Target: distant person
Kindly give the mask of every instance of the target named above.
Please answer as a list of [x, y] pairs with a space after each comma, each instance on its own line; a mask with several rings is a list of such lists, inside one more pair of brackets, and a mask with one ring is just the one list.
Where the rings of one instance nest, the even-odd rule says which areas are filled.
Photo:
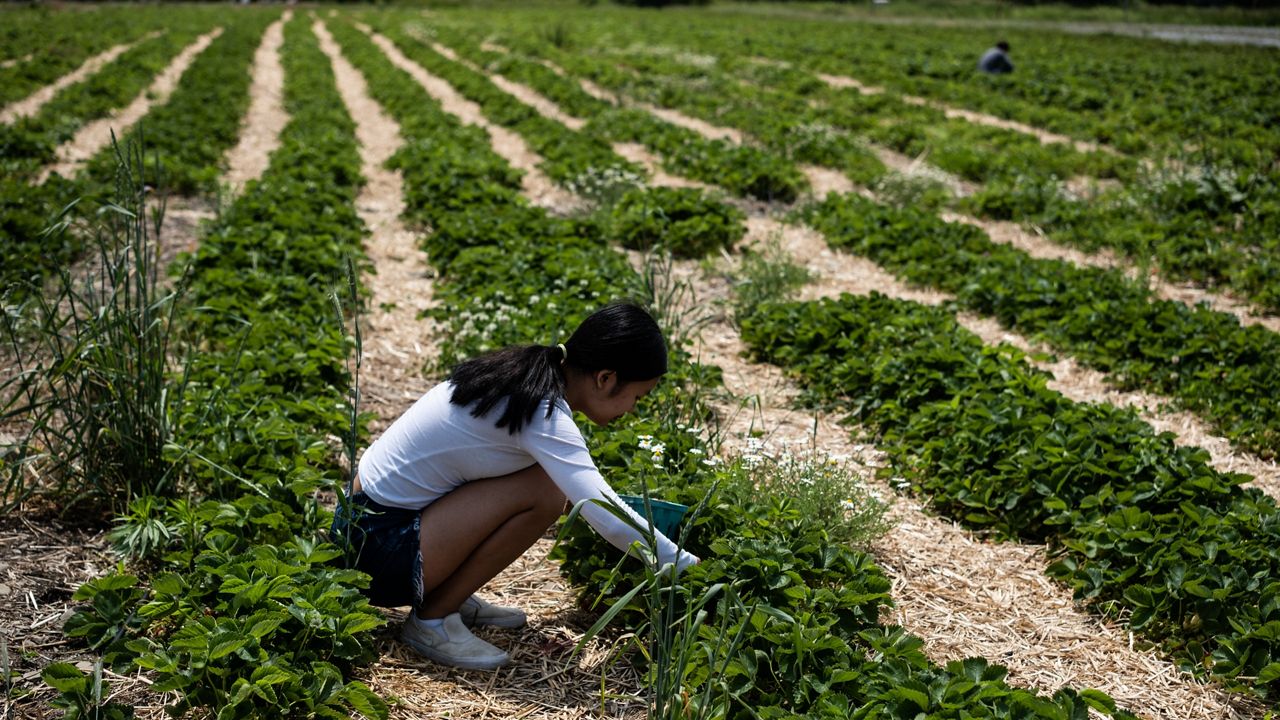
[[993, 47], [987, 50], [982, 56], [978, 63], [978, 71], [990, 74], [1005, 74], [1012, 73], [1014, 68], [1008, 54], [1011, 46], [1005, 41], [1001, 40]]

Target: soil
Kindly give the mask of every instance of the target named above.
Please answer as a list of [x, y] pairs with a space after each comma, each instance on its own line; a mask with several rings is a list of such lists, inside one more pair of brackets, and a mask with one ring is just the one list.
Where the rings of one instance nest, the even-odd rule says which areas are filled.
[[[35, 718], [55, 717], [48, 704], [57, 693], [41, 680], [42, 669], [55, 662], [67, 662], [91, 673], [97, 655], [78, 641], [64, 636], [62, 626], [78, 605], [71, 596], [83, 583], [108, 573], [116, 564], [117, 558], [110, 552], [104, 530], [80, 527], [56, 516], [56, 508], [38, 508], [26, 506], [0, 517], [0, 639], [5, 647], [13, 679], [13, 690], [0, 697], [0, 717]], [[115, 701], [134, 706], [138, 718], [160, 718], [164, 699], [148, 692], [146, 683], [105, 671], [104, 676], [110, 684]]]
[[[8, 69], [29, 61], [34, 58], [34, 53], [28, 53], [28, 54], [18, 57], [0, 61], [0, 69]], [[6, 119], [4, 122], [8, 122]]]
[[340, 49], [322, 22], [313, 25], [322, 48], [333, 63], [338, 89], [356, 126], [356, 136], [361, 146], [362, 170], [367, 182], [356, 201], [357, 211], [372, 233], [365, 247], [375, 272], [365, 280], [372, 293], [362, 328], [363, 345], [360, 378], [362, 409], [376, 414], [370, 428], [374, 438], [433, 385], [424, 375], [423, 365], [435, 356], [434, 323], [418, 316], [432, 307], [432, 274], [411, 230], [399, 219], [404, 210], [403, 179], [399, 172], [386, 169], [383, 165], [403, 144], [399, 126], [370, 95], [363, 75], [342, 56]]
[[271, 154], [280, 144], [280, 135], [289, 119], [283, 103], [284, 86], [284, 71], [280, 56], [280, 50], [283, 44], [283, 26], [292, 16], [292, 10], [286, 10], [281, 19], [269, 26], [254, 57], [250, 89], [250, 104], [242, 125], [239, 142], [226, 156], [228, 169], [222, 178], [234, 194], [238, 194], [248, 182], [261, 176], [268, 166]]

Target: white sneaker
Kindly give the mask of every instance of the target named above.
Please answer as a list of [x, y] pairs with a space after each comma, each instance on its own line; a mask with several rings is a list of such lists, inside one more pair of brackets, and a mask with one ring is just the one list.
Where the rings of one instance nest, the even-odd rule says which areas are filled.
[[510, 658], [506, 652], [474, 636], [463, 623], [461, 616], [457, 613], [450, 614], [445, 618], [442, 626], [437, 628], [426, 627], [412, 612], [406, 620], [401, 633], [401, 640], [425, 657], [439, 663], [465, 669], [487, 670], [497, 668], [507, 663]]
[[489, 626], [508, 628], [516, 628], [523, 627], [527, 621], [526, 614], [519, 608], [494, 605], [472, 594], [458, 610], [466, 627]]

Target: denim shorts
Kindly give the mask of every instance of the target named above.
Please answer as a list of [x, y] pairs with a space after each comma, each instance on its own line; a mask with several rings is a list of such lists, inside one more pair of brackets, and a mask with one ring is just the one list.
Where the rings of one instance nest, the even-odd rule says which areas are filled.
[[422, 511], [390, 507], [379, 504], [362, 492], [356, 492], [337, 508], [330, 531], [330, 539], [345, 551], [350, 566], [372, 576], [370, 586], [363, 591], [373, 605], [384, 607], [419, 606], [422, 598], [422, 560], [419, 534]]

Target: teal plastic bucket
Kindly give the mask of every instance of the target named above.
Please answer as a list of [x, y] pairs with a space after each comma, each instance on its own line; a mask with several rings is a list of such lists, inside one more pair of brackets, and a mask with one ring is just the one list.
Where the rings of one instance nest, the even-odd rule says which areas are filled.
[[[678, 531], [681, 520], [688, 509], [686, 505], [650, 498], [650, 505], [653, 515], [652, 520], [656, 529], [669, 538], [674, 539]], [[646, 515], [644, 498], [639, 496], [619, 495], [620, 499], [638, 513], [643, 519]]]

